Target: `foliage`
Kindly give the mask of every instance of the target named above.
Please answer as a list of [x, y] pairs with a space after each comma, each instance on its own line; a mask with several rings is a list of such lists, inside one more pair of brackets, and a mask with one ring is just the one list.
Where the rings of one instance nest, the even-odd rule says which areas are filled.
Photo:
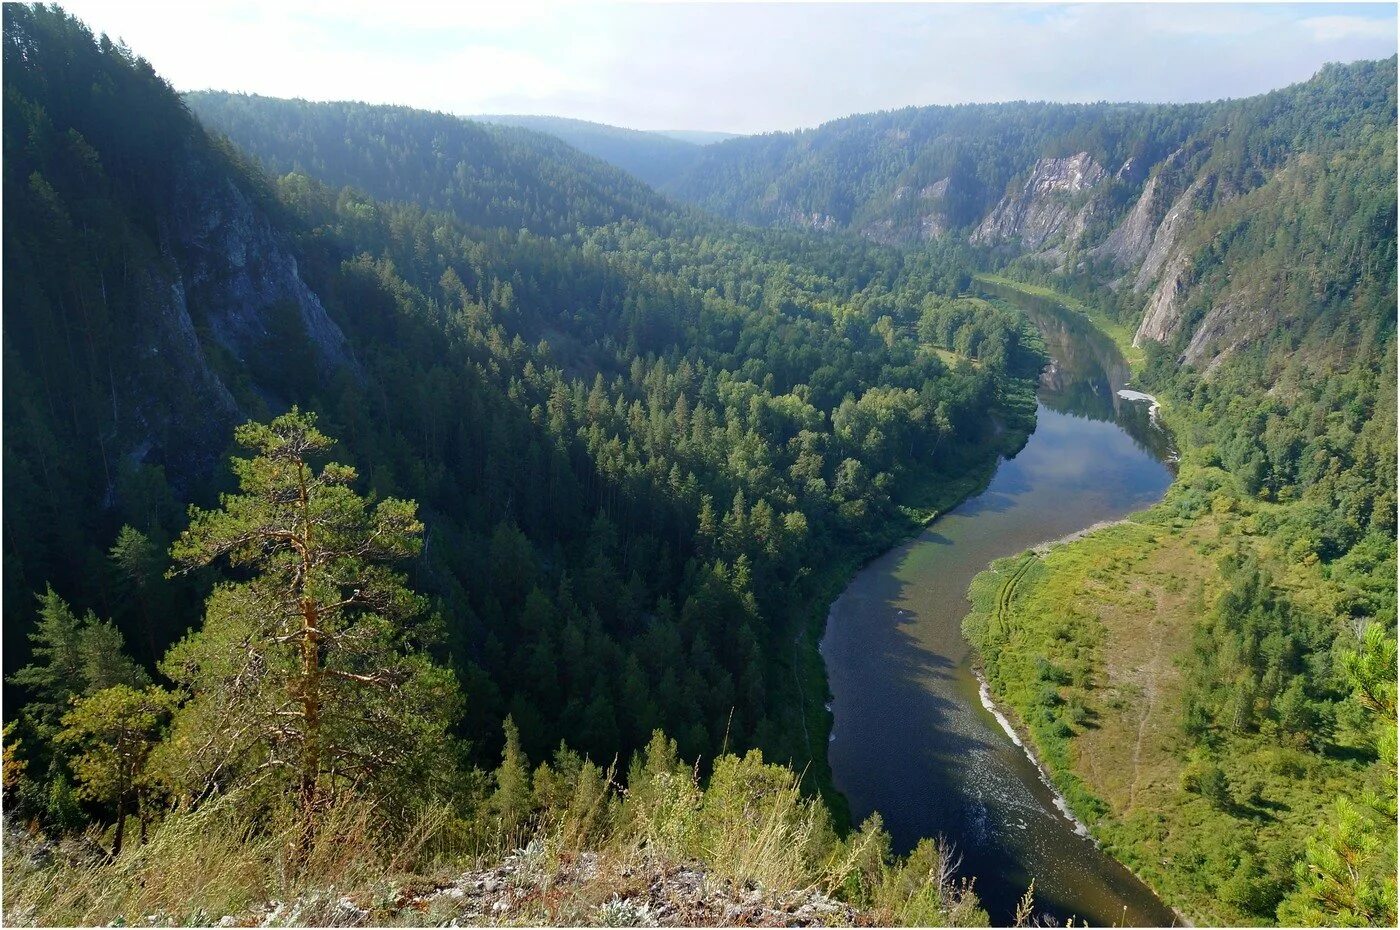
[[40, 597], [39, 621], [30, 634], [33, 661], [15, 672], [9, 681], [29, 690], [33, 697], [24, 707], [23, 718], [39, 742], [46, 743], [57, 737], [64, 715], [73, 701], [120, 685], [140, 688], [150, 680], [147, 673], [125, 655], [122, 634], [109, 622], [100, 620], [90, 611], [79, 618], [65, 601], [50, 588]]
[[97, 692], [77, 702], [63, 718], [64, 728], [58, 736], [59, 743], [75, 748], [70, 763], [82, 797], [115, 805], [116, 831], [113, 844], [113, 855], [121, 854], [129, 801], [134, 800], [144, 836], [147, 819], [146, 800], [152, 787], [146, 773], [147, 760], [175, 703], [173, 694], [153, 685], [140, 691], [128, 685], [116, 685]]
[[[725, 745], [755, 746], [824, 780], [820, 736], [800, 719], [821, 708], [821, 677], [793, 671], [792, 643], [833, 581], [812, 566], [851, 566], [915, 525], [908, 514], [946, 504], [1030, 425], [1020, 380], [1038, 367], [1033, 351], [1017, 351], [1019, 322], [1000, 317], [978, 329], [1007, 350], [977, 367], [950, 368], [916, 333], [924, 299], [966, 283], [957, 254], [906, 254], [864, 243], [732, 227], [677, 210], [630, 179], [534, 134], [408, 111], [241, 98], [205, 102], [241, 144], [293, 173], [271, 182], [189, 122], [180, 144], [209, 183], [230, 183], [261, 211], [349, 341], [355, 363], [325, 374], [283, 350], [311, 338], [277, 315], [290, 337], [241, 364], [204, 317], [197, 288], [185, 294], [201, 353], [246, 417], [268, 421], [292, 403], [318, 411], [374, 494], [418, 500], [428, 531], [412, 580], [443, 619], [444, 645], [470, 699], [461, 728], [479, 764], [490, 764], [501, 746], [501, 719], [513, 716], [525, 750], [538, 757], [563, 740], [601, 759], [640, 748], [657, 725], [676, 735], [687, 755], [710, 758]], [[28, 101], [7, 140], [7, 170], [40, 171], [75, 231], [65, 240], [43, 199], [6, 199], [15, 228], [28, 230], [6, 259], [44, 294], [7, 290], [7, 344], [22, 363], [6, 369], [21, 414], [7, 421], [7, 495], [36, 538], [7, 548], [6, 593], [21, 595], [46, 580], [80, 604], [110, 604], [115, 621], [151, 664], [189, 627], [218, 572], [159, 577], [144, 557], [180, 531], [180, 500], [209, 508], [226, 485], [211, 469], [230, 437], [201, 410], [178, 417], [196, 437], [122, 438], [100, 448], [132, 409], [185, 402], [186, 385], [139, 359], [150, 296], [127, 284], [134, 254], [158, 254], [160, 224], [185, 225], [170, 177], [112, 174], [96, 187], [51, 151], [55, 136], [88, 139], [92, 164], [145, 165], [124, 133], [98, 134], [87, 90], [26, 80], [6, 84]], [[29, 44], [7, 73], [24, 74], [52, 58], [122, 71], [149, 67], [51, 10], [10, 8], [7, 28]], [[112, 327], [82, 334], [93, 353], [73, 356], [59, 318], [81, 318], [69, 282], [83, 282], [82, 308], [122, 308]], [[120, 98], [157, 120], [181, 103], [158, 81]], [[57, 259], [73, 240], [93, 262], [76, 269]], [[31, 622], [9, 596], [11, 633]], [[106, 233], [116, 221], [129, 230], [120, 248]], [[71, 422], [50, 412], [75, 408], [83, 415]], [[418, 202], [382, 203], [360, 191]], [[811, 666], [814, 636], [799, 661]]]
[[[186, 801], [156, 822], [148, 842], [108, 863], [66, 861], [13, 873], [16, 903], [52, 923], [107, 920], [158, 911], [203, 923], [306, 882], [362, 883], [391, 869], [458, 863], [533, 840], [552, 848], [702, 859], [717, 875], [792, 887], [818, 884], [886, 919], [929, 923], [984, 919], [935, 843], [897, 861], [877, 820], [846, 836], [803, 788], [825, 783], [817, 638], [810, 633], [843, 572], [965, 492], [1031, 423], [1029, 381], [1043, 359], [1022, 320], [965, 291], [980, 255], [950, 236], [904, 252], [843, 235], [746, 228], [673, 203], [622, 172], [530, 131], [396, 108], [193, 94], [184, 102], [132, 52], [52, 7], [6, 5], [4, 89], [6, 802], [52, 831], [105, 822], [115, 806], [119, 848], [131, 796], [148, 800], [147, 748], [165, 736], [156, 660], [177, 686], [173, 726], [149, 763]], [[1154, 782], [1155, 810], [1100, 797], [1078, 762], [1097, 729], [1123, 724], [1142, 698], [1103, 693], [1106, 622], [1074, 585], [1091, 582], [1099, 608], [1155, 616], [1131, 586], [1149, 577], [1142, 563], [1085, 542], [1004, 567], [976, 590], [968, 630], [1076, 810], [1167, 894], [1230, 920], [1394, 921], [1395, 343], [1394, 60], [1325, 69], [1315, 80], [1252, 100], [1178, 106], [1005, 104], [864, 116], [705, 148], [673, 190], [734, 220], [850, 229], [883, 242], [942, 228], [963, 233], [1039, 158], [1088, 151], [1104, 165], [1180, 155], [1219, 195], [1182, 241], [1191, 324], [1234, 304], [1252, 309], [1207, 366], [1181, 365], [1192, 325], [1172, 345], [1148, 347], [1138, 374], [1162, 401], [1189, 463], [1150, 527], [1113, 531], [1178, 562], [1197, 584], [1189, 602], [1162, 583], [1183, 673], [1171, 700], [1146, 707], [1173, 776]], [[224, 190], [269, 251], [240, 266], [254, 288], [279, 259], [327, 316], [315, 328], [285, 302], [244, 321], [264, 335], [248, 353], [227, 332], [190, 243], [212, 218], [199, 191]], [[1138, 320], [1142, 297], [1090, 257], [1054, 273], [1033, 256], [1004, 270], [1072, 291], [1120, 336]], [[1129, 210], [1144, 177], [1110, 181], [1096, 230]], [[311, 466], [327, 444], [310, 413], [342, 439], [344, 465]], [[236, 461], [237, 488], [214, 471], [232, 438], [256, 454]], [[164, 555], [192, 501], [193, 525], [173, 548], [185, 572], [167, 577]], [[614, 762], [641, 750], [620, 789]]]
[[237, 441], [256, 455], [232, 460], [240, 491], [223, 496], [219, 510], [191, 509], [191, 524], [171, 549], [177, 563], [191, 569], [224, 559], [247, 580], [223, 582], [211, 594], [203, 626], [171, 649], [160, 669], [188, 696], [176, 714], [169, 741], [161, 747], [159, 764], [174, 790], [193, 798], [254, 783], [278, 799], [294, 793], [310, 828], [327, 797], [342, 791], [364, 792], [399, 807], [415, 796], [433, 796], [451, 752], [448, 734], [459, 704], [455, 677], [425, 653], [423, 603], [387, 565], [418, 553], [422, 530], [414, 503], [390, 498], [371, 504], [353, 490], [355, 469], [337, 463], [313, 464], [333, 443], [315, 427], [315, 417], [294, 409], [266, 424], [249, 423], [237, 431]]
[[995, 563], [972, 586], [973, 609], [965, 624], [993, 689], [1023, 723], [1057, 784], [1096, 836], [1169, 901], [1211, 923], [1272, 922], [1326, 925], [1358, 920], [1386, 923], [1393, 907], [1391, 815], [1377, 799], [1394, 794], [1393, 709], [1387, 710], [1391, 627], [1372, 622], [1358, 643], [1348, 625], [1357, 580], [1345, 571], [1292, 562], [1286, 541], [1259, 532], [1296, 506], [1219, 497], [1230, 478], [1189, 453], [1165, 502], [1126, 523], [1036, 555]]

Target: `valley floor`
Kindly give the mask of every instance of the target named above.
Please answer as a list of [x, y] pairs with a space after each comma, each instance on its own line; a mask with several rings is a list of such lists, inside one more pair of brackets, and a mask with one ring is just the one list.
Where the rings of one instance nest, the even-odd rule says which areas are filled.
[[[1222, 499], [1216, 510], [1186, 518], [1178, 510], [1189, 474], [1159, 507], [1077, 539], [1000, 562], [974, 580], [968, 632], [979, 647], [993, 692], [1017, 715], [1053, 778], [1095, 837], [1170, 903], [1201, 924], [1234, 925], [1260, 922], [1259, 908], [1282, 889], [1269, 887], [1277, 872], [1287, 876], [1307, 837], [1328, 820], [1336, 797], [1357, 797], [1374, 775], [1373, 756], [1341, 732], [1330, 752], [1313, 752], [1266, 725], [1254, 734], [1221, 734], [1209, 760], [1220, 767], [1233, 796], [1223, 801], [1186, 788], [1206, 757], [1183, 733], [1184, 677], [1196, 625], [1226, 587], [1219, 566], [1222, 556], [1238, 544], [1283, 567], [1286, 560], [1255, 532], [1255, 516]], [[1287, 582], [1302, 590], [1324, 588], [1319, 570], [1294, 566]]]

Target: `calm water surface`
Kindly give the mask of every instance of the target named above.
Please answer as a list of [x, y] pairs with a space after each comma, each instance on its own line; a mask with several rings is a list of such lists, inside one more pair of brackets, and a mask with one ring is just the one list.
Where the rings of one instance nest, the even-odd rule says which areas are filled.
[[939, 519], [920, 536], [867, 565], [832, 606], [822, 647], [833, 698], [834, 727], [829, 752], [836, 785], [848, 797], [855, 822], [878, 810], [902, 852], [926, 836], [951, 839], [994, 922], [1007, 923], [1030, 880], [1035, 879], [1037, 911], [1101, 925], [1170, 926], [1174, 914], [1120, 864], [1098, 850], [1059, 810], [1036, 768], [981, 703], [960, 625], [969, 608], [965, 593], [972, 578], [993, 560], [1106, 520], [1124, 516], [1160, 500], [1171, 481], [1169, 439], [1149, 419], [1146, 404], [1119, 398], [1128, 370], [1112, 342], [1071, 312], [1045, 300], [1019, 297], [1015, 299], [1036, 323], [1054, 360], [1041, 377], [1037, 428], [1020, 454], [1002, 463], [987, 490]]

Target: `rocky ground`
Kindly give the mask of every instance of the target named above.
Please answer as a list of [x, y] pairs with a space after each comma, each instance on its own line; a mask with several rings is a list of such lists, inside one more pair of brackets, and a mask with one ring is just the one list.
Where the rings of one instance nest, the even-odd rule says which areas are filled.
[[865, 914], [813, 890], [778, 893], [709, 878], [698, 864], [613, 863], [587, 852], [549, 867], [530, 849], [511, 856], [495, 868], [467, 871], [446, 881], [408, 882], [369, 899], [364, 895], [339, 895], [333, 888], [288, 902], [270, 902], [249, 914], [224, 916], [217, 924], [225, 927], [311, 925], [366, 926], [387, 924], [429, 926], [528, 925], [655, 926], [852, 926], [872, 923]]

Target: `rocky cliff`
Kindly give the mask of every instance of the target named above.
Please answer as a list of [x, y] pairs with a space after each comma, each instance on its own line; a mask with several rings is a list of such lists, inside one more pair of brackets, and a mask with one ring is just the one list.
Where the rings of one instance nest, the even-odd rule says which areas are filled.
[[[1079, 275], [1112, 289], [1110, 300], [1138, 302], [1137, 342], [1170, 342], [1184, 360], [1206, 363], [1250, 338], [1275, 309], [1270, 288], [1302, 286], [1295, 281], [1249, 282], [1255, 265], [1307, 267], [1299, 280], [1323, 275], [1327, 242], [1308, 252], [1298, 251], [1299, 214], [1318, 210], [1320, 191], [1340, 154], [1352, 175], [1363, 150], [1379, 151], [1378, 129], [1393, 135], [1396, 117], [1396, 61], [1390, 60], [1327, 66], [1309, 81], [1251, 98], [1180, 106], [1016, 104], [915, 108], [849, 117], [809, 130], [733, 140], [707, 148], [685, 175], [668, 185], [671, 192], [721, 215], [748, 222], [853, 232], [884, 244], [916, 247], [931, 240], [962, 240], [989, 253], [994, 263], [1017, 261], [1036, 273]], [[1286, 255], [1264, 257], [1272, 230], [1256, 227], [1247, 246], [1232, 232], [1249, 226], [1249, 217], [1229, 212], [1231, 204], [1270, 185], [1309, 158], [1321, 166], [1302, 173], [1302, 181], [1280, 192], [1288, 205], [1273, 205]], [[1346, 291], [1344, 282], [1324, 289], [1314, 279], [1312, 300]], [[1233, 281], [1202, 271], [1234, 266]], [[1357, 236], [1358, 249], [1376, 238], [1376, 229]]]
[[1037, 161], [1020, 189], [1005, 196], [971, 234], [970, 239], [975, 244], [993, 245], [1011, 243], [1026, 252], [1039, 252], [1054, 240], [1072, 246], [1078, 242], [1096, 205], [1095, 191], [1109, 174], [1087, 151], [1063, 158], [1042, 158]]
[[176, 209], [162, 230], [173, 251], [179, 255], [191, 298], [208, 320], [213, 337], [241, 360], [262, 349], [275, 337], [269, 319], [270, 309], [281, 305], [291, 309], [297, 327], [304, 331], [314, 352], [319, 375], [355, 363], [341, 328], [329, 317], [320, 300], [300, 276], [297, 261], [284, 234], [275, 230], [267, 214], [258, 208], [237, 182], [191, 150], [176, 182]]
[[193, 144], [180, 156], [173, 211], [158, 218], [155, 245], [159, 259], [139, 266], [125, 330], [113, 354], [141, 361], [113, 373], [114, 443], [116, 453], [134, 463], [160, 461], [177, 486], [209, 476], [222, 458], [234, 425], [254, 415], [249, 403], [286, 404], [279, 390], [287, 373], [275, 370], [285, 360], [299, 358], [292, 346], [311, 348], [312, 377], [328, 377], [338, 370], [359, 371], [345, 336], [300, 274], [292, 246], [245, 189]]

